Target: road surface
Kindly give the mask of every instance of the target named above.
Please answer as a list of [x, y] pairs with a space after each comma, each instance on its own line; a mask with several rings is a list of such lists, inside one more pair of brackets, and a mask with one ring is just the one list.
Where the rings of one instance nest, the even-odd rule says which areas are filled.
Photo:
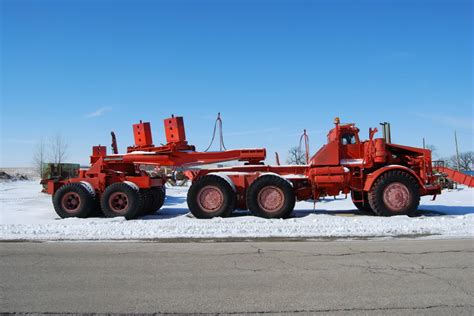
[[0, 243], [1, 267], [1, 312], [65, 313], [116, 312], [135, 313], [288, 314], [307, 314], [366, 315], [415, 313], [430, 315], [463, 314], [470, 315], [474, 314], [474, 240], [406, 240], [397, 239], [380, 241], [229, 242], [183, 243], [94, 242]]

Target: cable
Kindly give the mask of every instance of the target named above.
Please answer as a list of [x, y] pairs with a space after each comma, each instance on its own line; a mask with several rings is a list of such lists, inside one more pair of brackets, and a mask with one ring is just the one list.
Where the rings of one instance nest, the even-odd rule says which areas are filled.
[[223, 134], [222, 120], [221, 117], [220, 112], [219, 112], [216, 120], [214, 126], [212, 138], [210, 143], [206, 150], [203, 151], [206, 152], [207, 152], [211, 147], [215, 139], [216, 133], [217, 128], [219, 128], [219, 135], [220, 141], [219, 139], [220, 145], [219, 143], [220, 151], [227, 150], [224, 143]]
[[306, 164], [309, 164], [309, 137], [307, 134], [306, 129], [304, 129], [304, 133], [302, 134], [300, 138], [299, 147], [298, 149], [301, 154], [301, 149], [302, 143], [304, 140], [305, 146], [305, 154]]

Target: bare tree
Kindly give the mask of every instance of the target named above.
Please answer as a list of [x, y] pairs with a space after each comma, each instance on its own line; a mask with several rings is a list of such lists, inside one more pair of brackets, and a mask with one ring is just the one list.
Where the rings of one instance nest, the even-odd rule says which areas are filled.
[[58, 164], [63, 163], [67, 156], [68, 145], [63, 137], [60, 133], [58, 133], [50, 139], [50, 145], [49, 149], [50, 151], [50, 158], [51, 162]]
[[467, 152], [461, 153], [459, 157], [460, 161], [460, 169], [468, 171], [473, 170], [474, 158], [474, 152], [470, 151], [471, 152]]
[[456, 155], [454, 155], [450, 157], [447, 164], [449, 167], [457, 170], [458, 168], [458, 163]]
[[46, 158], [46, 144], [43, 138], [41, 138], [39, 142], [36, 144], [33, 156], [33, 161], [32, 161], [34, 169], [40, 176], [42, 179], [44, 170], [43, 166], [45, 162]]
[[286, 162], [291, 165], [302, 165], [306, 164], [306, 160], [305, 153], [302, 152], [298, 146], [294, 147], [292, 147], [288, 152]]
[[[460, 153], [459, 156], [459, 170], [463, 170], [468, 171], [473, 170], [474, 158], [474, 152], [470, 151], [468, 152]], [[449, 165], [453, 167], [454, 169], [458, 169], [458, 161], [456, 155], [453, 155], [449, 160]]]

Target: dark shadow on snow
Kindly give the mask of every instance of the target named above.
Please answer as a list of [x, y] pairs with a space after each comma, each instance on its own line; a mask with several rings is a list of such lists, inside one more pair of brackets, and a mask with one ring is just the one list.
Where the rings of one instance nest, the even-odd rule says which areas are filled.
[[186, 202], [186, 197], [180, 196], [171, 196], [167, 195], [164, 204], [159, 211], [152, 215], [147, 215], [139, 218], [145, 220], [168, 219], [185, 215], [189, 213], [189, 209], [187, 207], [183, 208], [169, 208], [169, 206], [182, 204], [182, 203]]
[[165, 203], [165, 205], [172, 205], [181, 204], [185, 202], [186, 202], [186, 197], [180, 196], [174, 197], [176, 196], [166, 196]]
[[[344, 200], [344, 198], [325, 198], [316, 203], [317, 209], [299, 209], [294, 211], [290, 217], [291, 218], [302, 218], [312, 214], [322, 215], [343, 216], [377, 216], [375, 214], [360, 211], [354, 207], [353, 209], [337, 210], [325, 210], [323, 205], [337, 201]], [[181, 208], [170, 208], [167, 206], [181, 204], [186, 201], [186, 197], [180, 196], [176, 197], [172, 196], [167, 196], [164, 205], [161, 210], [154, 214], [141, 217], [138, 219], [149, 220], [168, 219], [185, 215], [192, 218], [194, 218], [187, 207]], [[420, 205], [419, 209], [413, 217], [430, 216], [440, 216], [459, 215], [474, 214], [474, 208], [469, 206], [456, 206], [434, 205]], [[251, 212], [247, 210], [235, 210], [230, 217], [252, 216]]]
[[463, 215], [474, 214], [474, 207], [470, 206], [457, 206], [437, 205], [419, 205], [418, 212], [422, 215], [436, 216], [457, 215]]

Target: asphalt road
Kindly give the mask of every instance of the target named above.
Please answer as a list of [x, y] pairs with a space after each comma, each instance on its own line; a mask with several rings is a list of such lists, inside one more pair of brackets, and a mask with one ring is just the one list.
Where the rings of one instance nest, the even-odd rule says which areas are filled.
[[232, 242], [182, 243], [91, 242], [85, 243], [55, 242], [43, 243], [0, 243], [1, 267], [1, 312], [65, 313], [95, 312], [106, 313], [116, 312], [135, 313], [217, 313], [248, 314], [257, 313], [377, 315], [382, 314], [404, 315], [410, 313], [433, 315], [461, 314], [472, 315], [474, 311], [474, 240], [396, 240], [381, 241]]

